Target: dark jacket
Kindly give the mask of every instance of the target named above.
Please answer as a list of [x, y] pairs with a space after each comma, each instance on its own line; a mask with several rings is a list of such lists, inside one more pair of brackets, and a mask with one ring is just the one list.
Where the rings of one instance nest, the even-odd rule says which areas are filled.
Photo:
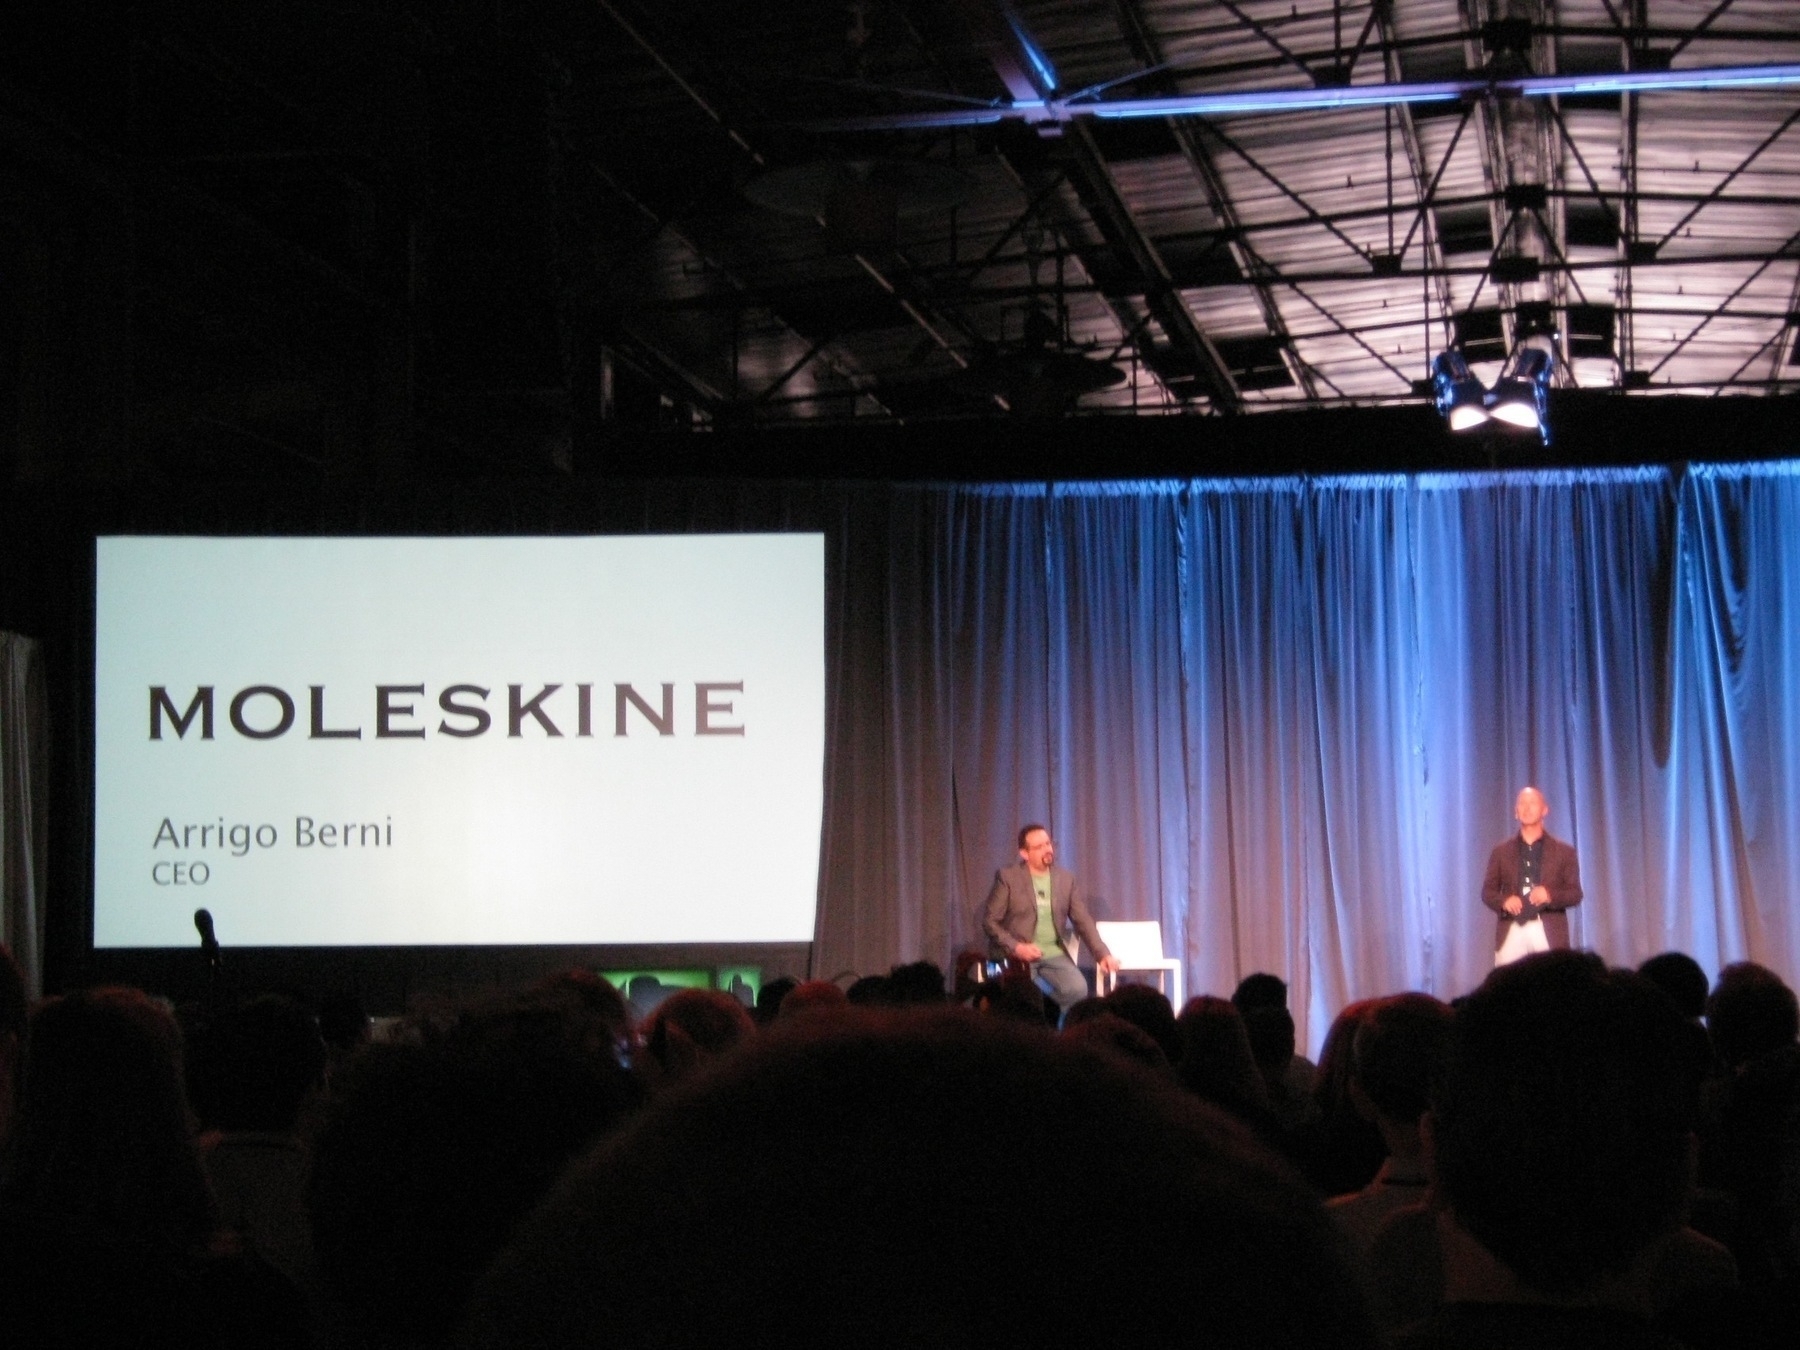
[[[1018, 944], [1032, 942], [1037, 928], [1036, 894], [1028, 867], [1022, 862], [998, 870], [984, 909], [984, 927], [996, 952], [1009, 955]], [[1072, 929], [1096, 960], [1111, 954], [1097, 932], [1075, 876], [1064, 868], [1050, 867], [1052, 914], [1060, 941]]]
[[[1550, 949], [1567, 949], [1570, 944], [1567, 909], [1579, 904], [1583, 897], [1575, 848], [1546, 833], [1543, 837], [1543, 874], [1539, 882], [1549, 891], [1550, 903], [1534, 909], [1528, 902], [1520, 919], [1529, 921], [1534, 912], [1542, 917]], [[1490, 856], [1483, 885], [1482, 903], [1497, 915], [1495, 949], [1504, 942], [1508, 925], [1516, 921], [1502, 910], [1505, 899], [1520, 893], [1519, 836], [1515, 835], [1495, 847]]]

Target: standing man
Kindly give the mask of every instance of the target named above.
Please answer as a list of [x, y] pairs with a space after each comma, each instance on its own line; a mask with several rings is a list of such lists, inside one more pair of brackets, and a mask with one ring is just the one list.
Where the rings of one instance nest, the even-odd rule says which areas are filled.
[[1062, 936], [1071, 928], [1094, 954], [1100, 971], [1117, 972], [1119, 964], [1097, 933], [1076, 879], [1069, 871], [1054, 866], [1055, 849], [1048, 830], [1040, 824], [1024, 826], [1018, 837], [1020, 863], [998, 870], [985, 907], [985, 928], [995, 949], [1027, 963], [1034, 978], [1064, 1012], [1088, 995], [1086, 980], [1069, 955]]
[[1489, 858], [1482, 894], [1483, 904], [1497, 915], [1495, 965], [1507, 964], [1529, 953], [1570, 947], [1567, 910], [1583, 900], [1576, 852], [1572, 846], [1549, 835], [1543, 827], [1550, 810], [1541, 791], [1529, 785], [1518, 793], [1514, 812], [1520, 828], [1516, 836], [1496, 846]]

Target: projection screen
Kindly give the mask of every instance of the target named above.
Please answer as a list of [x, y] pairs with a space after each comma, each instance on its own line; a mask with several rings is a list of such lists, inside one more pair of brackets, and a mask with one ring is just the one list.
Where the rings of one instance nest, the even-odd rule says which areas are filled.
[[193, 911], [208, 908], [227, 946], [768, 943], [811, 941], [816, 900], [824, 738], [823, 536], [810, 534], [574, 538], [100, 538], [96, 558], [94, 930], [97, 948], [147, 948], [193, 944]]

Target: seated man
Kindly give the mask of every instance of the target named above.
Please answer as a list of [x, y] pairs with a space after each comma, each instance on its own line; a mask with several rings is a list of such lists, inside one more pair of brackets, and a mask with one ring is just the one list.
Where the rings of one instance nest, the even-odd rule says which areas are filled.
[[984, 924], [994, 951], [1027, 963], [1032, 975], [1064, 1012], [1089, 994], [1086, 981], [1070, 956], [1063, 936], [1072, 929], [1093, 953], [1100, 971], [1117, 971], [1120, 966], [1096, 931], [1076, 878], [1069, 871], [1054, 866], [1055, 849], [1048, 830], [1039, 824], [1026, 825], [1018, 835], [1020, 863], [998, 870], [985, 907]]

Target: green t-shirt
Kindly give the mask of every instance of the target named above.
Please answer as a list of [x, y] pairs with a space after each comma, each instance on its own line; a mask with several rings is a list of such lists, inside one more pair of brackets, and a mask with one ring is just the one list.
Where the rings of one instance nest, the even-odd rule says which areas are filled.
[[1060, 954], [1060, 942], [1055, 923], [1052, 901], [1052, 877], [1048, 874], [1040, 876], [1033, 874], [1032, 880], [1036, 896], [1037, 922], [1032, 941], [1041, 951], [1044, 958]]

